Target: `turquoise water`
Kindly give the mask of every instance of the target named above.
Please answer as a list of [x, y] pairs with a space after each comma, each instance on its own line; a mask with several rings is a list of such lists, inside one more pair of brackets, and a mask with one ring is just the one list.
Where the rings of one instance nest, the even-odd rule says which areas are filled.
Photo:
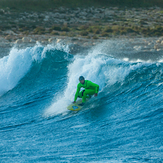
[[[119, 162], [163, 162], [163, 74], [162, 51], [159, 52], [148, 49], [144, 50], [141, 46], [134, 45], [127, 40], [110, 40], [92, 47], [89, 51], [80, 53], [76, 55], [72, 55], [69, 50], [69, 45], [62, 44], [58, 44], [43, 46], [38, 44], [33, 47], [29, 47], [22, 49], [13, 47], [8, 55], [0, 59], [0, 127], [0, 162]], [[86, 79], [99, 84], [100, 90], [98, 97], [94, 97], [89, 100], [82, 110], [75, 112], [68, 111], [66, 107], [73, 101], [79, 75], [83, 75]], [[138, 44], [143, 40], [138, 40], [134, 44]]]

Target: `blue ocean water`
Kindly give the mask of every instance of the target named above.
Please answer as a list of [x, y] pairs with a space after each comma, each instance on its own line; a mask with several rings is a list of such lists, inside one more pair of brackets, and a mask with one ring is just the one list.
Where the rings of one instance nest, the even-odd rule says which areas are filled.
[[[146, 46], [142, 45], [143, 40], [139, 39], [132, 43], [128, 40], [114, 40], [106, 41], [91, 48], [89, 51], [74, 55], [70, 54], [69, 45], [61, 44], [56, 44], [44, 46], [37, 43], [34, 47], [27, 47], [22, 49], [13, 47], [8, 55], [0, 59], [0, 153], [0, 162], [63, 162], [108, 162], [115, 163], [128, 162], [159, 162], [163, 162], [163, 77], [163, 51], [155, 51]], [[90, 99], [80, 111], [76, 112], [69, 111], [65, 108], [73, 101], [79, 75], [83, 75], [87, 79], [100, 85], [100, 91], [98, 96]]]

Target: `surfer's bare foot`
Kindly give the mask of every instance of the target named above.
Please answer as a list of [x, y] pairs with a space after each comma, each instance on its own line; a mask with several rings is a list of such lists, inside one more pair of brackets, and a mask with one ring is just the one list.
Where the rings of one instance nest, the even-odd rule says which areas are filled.
[[98, 93], [94, 94], [95, 98], [98, 94], [96, 94]]

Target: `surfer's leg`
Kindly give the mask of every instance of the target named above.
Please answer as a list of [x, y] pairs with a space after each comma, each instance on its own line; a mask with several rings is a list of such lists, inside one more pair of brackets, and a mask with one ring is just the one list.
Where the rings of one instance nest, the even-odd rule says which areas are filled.
[[85, 89], [85, 90], [82, 97], [82, 102], [85, 103], [86, 102], [86, 98], [90, 97], [87, 95], [91, 95], [95, 94], [95, 90], [89, 89]]
[[82, 98], [83, 94], [83, 91], [84, 90], [80, 91], [78, 97], [81, 98]]
[[[80, 91], [78, 97], [81, 98], [83, 97], [83, 94], [85, 90], [81, 90], [83, 91]], [[88, 96], [87, 94], [86, 98], [90, 98], [89, 94]]]

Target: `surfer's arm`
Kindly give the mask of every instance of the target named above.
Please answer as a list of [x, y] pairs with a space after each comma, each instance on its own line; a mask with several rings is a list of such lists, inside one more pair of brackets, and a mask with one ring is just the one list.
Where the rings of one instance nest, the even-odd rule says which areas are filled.
[[95, 94], [97, 94], [99, 90], [99, 85], [94, 83], [90, 81], [89, 80], [88, 85], [89, 85], [95, 88]]
[[99, 85], [93, 83], [95, 87], [95, 93], [97, 94], [99, 90]]
[[78, 83], [77, 89], [74, 100], [75, 103], [77, 99], [80, 91], [80, 87], [81, 88], [79, 84]]

